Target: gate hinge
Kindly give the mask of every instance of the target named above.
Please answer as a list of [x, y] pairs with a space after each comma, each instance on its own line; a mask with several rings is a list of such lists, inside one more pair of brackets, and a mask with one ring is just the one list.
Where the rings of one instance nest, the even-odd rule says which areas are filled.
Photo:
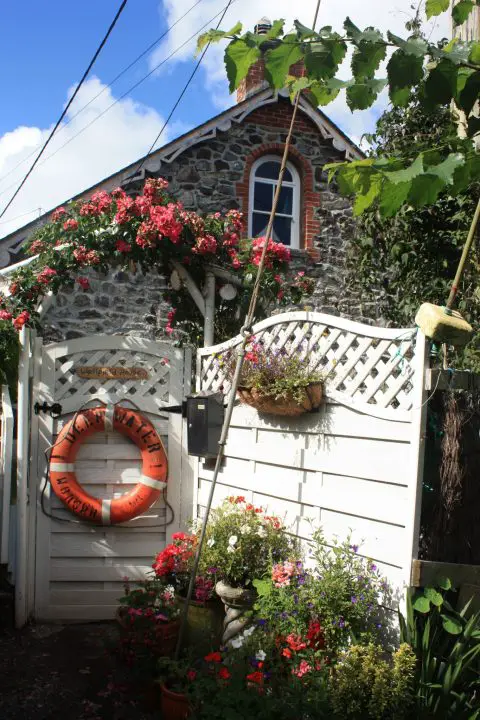
[[55, 418], [59, 417], [62, 413], [62, 405], [58, 403], [54, 403], [50, 405], [45, 401], [41, 404], [37, 401], [34, 405], [34, 412], [37, 416], [40, 412], [46, 413], [50, 413], [51, 417]]

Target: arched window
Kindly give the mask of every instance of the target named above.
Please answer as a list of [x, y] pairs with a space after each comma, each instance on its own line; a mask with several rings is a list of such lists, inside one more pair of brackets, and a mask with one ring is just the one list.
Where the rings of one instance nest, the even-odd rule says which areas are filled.
[[[278, 156], [262, 156], [252, 166], [250, 177], [248, 230], [250, 237], [257, 237], [265, 235], [280, 172], [281, 162]], [[300, 178], [295, 168], [288, 162], [284, 175], [281, 191], [273, 227], [272, 237], [275, 242], [280, 242], [292, 248], [300, 248]]]

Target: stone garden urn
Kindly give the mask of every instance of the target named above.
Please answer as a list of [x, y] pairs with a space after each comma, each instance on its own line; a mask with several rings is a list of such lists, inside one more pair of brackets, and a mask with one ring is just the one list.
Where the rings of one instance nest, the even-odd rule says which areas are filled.
[[225, 617], [223, 625], [223, 632], [222, 641], [224, 645], [230, 643], [235, 637], [239, 635], [250, 622], [248, 611], [251, 610], [256, 599], [256, 591], [243, 588], [235, 588], [223, 581], [218, 581], [215, 587], [215, 591], [222, 601], [225, 608]]

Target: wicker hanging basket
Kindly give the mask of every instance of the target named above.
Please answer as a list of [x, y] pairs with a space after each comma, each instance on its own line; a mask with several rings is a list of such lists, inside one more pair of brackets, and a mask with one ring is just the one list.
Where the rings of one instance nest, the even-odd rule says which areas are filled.
[[312, 383], [303, 389], [303, 397], [301, 401], [292, 396], [290, 397], [278, 399], [263, 393], [257, 389], [240, 386], [237, 392], [239, 398], [242, 402], [255, 408], [260, 413], [275, 415], [280, 416], [294, 417], [316, 409], [320, 406], [323, 396], [323, 384], [319, 382], [317, 383]]

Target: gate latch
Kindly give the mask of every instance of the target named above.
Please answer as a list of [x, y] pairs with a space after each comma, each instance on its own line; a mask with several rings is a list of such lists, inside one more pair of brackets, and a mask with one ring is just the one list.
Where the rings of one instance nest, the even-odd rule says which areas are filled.
[[38, 401], [34, 405], [34, 412], [36, 416], [41, 412], [46, 413], [50, 413], [51, 417], [55, 418], [59, 417], [62, 413], [62, 405], [58, 403], [54, 403], [50, 406], [45, 400], [41, 405]]

